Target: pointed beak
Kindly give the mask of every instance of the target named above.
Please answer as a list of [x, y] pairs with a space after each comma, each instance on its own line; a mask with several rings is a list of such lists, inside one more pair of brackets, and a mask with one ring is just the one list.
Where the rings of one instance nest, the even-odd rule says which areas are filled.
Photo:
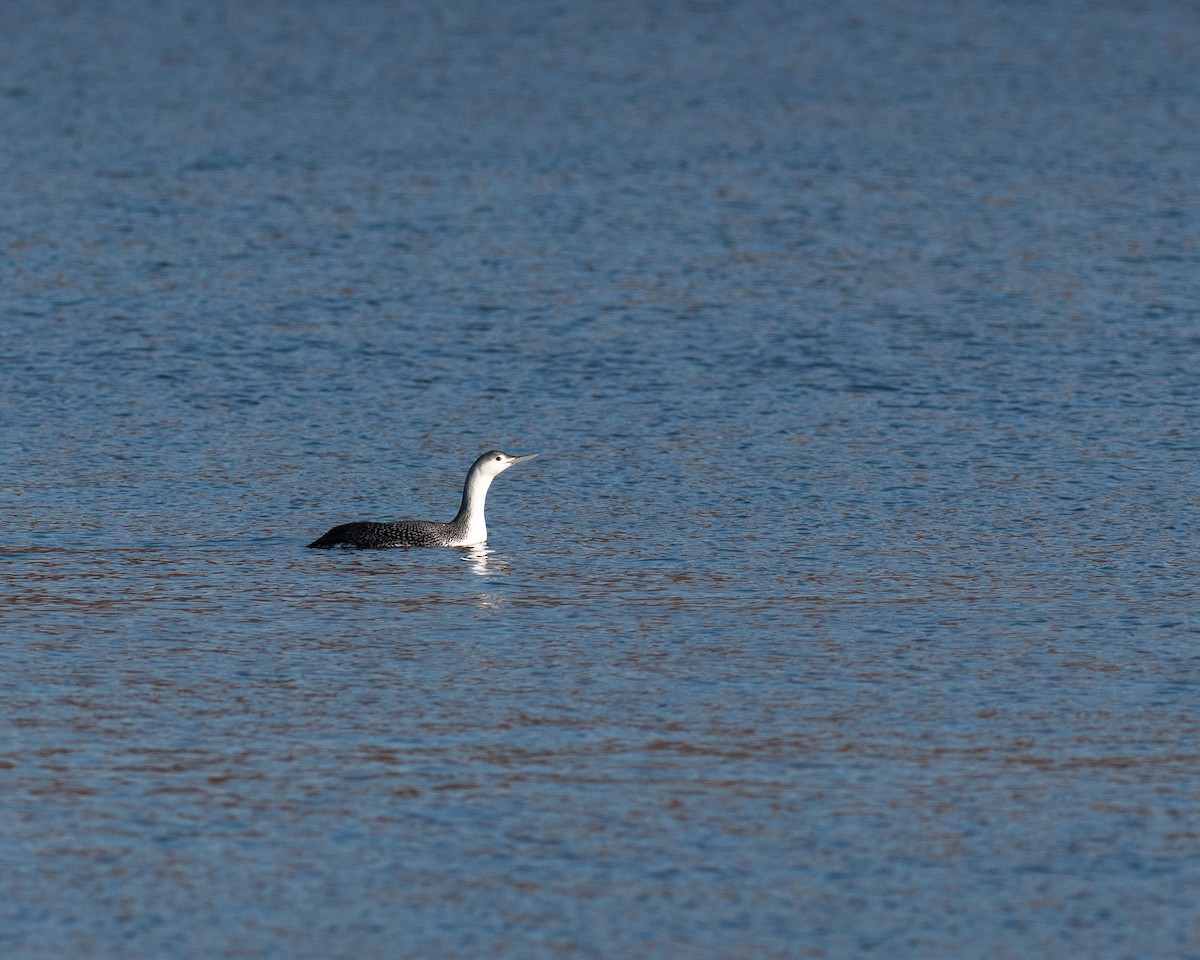
[[539, 454], [533, 454], [529, 455], [514, 457], [510, 466], [536, 458]]

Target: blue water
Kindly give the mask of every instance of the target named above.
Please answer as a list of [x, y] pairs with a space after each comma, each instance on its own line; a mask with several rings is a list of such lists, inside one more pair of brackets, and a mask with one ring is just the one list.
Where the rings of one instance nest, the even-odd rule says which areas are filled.
[[[1200, 287], [1200, 10], [1190, 2], [494, 3], [112, 1], [8, 8], [0, 40], [0, 698], [0, 955], [7, 959], [561, 957], [1200, 958], [1200, 540]], [[489, 447], [540, 455], [491, 487], [486, 549], [318, 553], [303, 545], [344, 520], [452, 516], [468, 464]]]

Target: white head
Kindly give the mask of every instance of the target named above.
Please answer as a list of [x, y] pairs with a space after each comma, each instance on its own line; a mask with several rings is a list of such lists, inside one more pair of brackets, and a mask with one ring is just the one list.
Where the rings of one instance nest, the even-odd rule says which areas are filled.
[[509, 455], [497, 450], [491, 450], [481, 455], [474, 463], [470, 472], [481, 474], [489, 479], [493, 478], [506, 470], [513, 465], [533, 459], [537, 454], [521, 456]]
[[484, 516], [484, 503], [488, 489], [494, 478], [515, 464], [533, 459], [537, 455], [513, 456], [497, 450], [492, 450], [481, 455], [473, 464], [467, 475], [461, 508], [454, 522], [464, 525], [464, 532], [458, 545], [468, 546], [485, 542], [488, 537]]

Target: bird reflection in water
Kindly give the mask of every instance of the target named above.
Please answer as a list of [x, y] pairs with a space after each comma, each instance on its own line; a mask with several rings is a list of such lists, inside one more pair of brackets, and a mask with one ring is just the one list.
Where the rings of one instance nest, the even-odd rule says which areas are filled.
[[479, 575], [486, 575], [500, 570], [501, 563], [494, 557], [494, 552], [483, 544], [478, 544], [462, 550], [462, 559], [469, 564], [473, 572]]

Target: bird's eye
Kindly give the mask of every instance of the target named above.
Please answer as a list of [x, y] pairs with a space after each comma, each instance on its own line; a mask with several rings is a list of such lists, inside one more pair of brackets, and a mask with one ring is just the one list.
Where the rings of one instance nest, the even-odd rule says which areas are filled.
[[494, 459], [497, 461], [503, 460], [501, 456], [498, 456]]

